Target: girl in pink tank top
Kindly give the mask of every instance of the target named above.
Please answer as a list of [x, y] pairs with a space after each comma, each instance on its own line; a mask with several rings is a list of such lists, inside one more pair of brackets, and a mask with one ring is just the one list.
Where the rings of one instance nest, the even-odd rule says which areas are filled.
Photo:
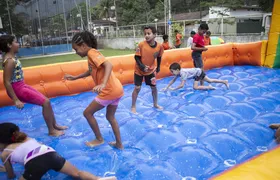
[[34, 139], [28, 137], [25, 133], [21, 132], [18, 126], [12, 123], [0, 123], [0, 151], [2, 151], [1, 158], [3, 162], [4, 166], [0, 170], [6, 171], [8, 178], [15, 178], [12, 163], [16, 163], [24, 165], [25, 169], [23, 174], [20, 179], [33, 180], [39, 180], [47, 171], [52, 170], [58, 171], [78, 179], [87, 180], [98, 180], [96, 179], [105, 180], [115, 180], [115, 177], [100, 178], [93, 175], [87, 172], [79, 170], [67, 161], [62, 157], [52, 148], [48, 146], [39, 143]]

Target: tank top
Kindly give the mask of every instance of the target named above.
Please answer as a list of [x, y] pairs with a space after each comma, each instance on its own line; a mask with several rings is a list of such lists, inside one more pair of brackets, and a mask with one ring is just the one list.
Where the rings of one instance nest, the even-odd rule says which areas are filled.
[[[21, 63], [16, 57], [14, 58], [13, 59], [15, 63], [15, 66], [13, 70], [12, 78], [11, 78], [10, 82], [13, 83], [21, 81], [25, 80], [24, 79], [24, 77]], [[11, 58], [8, 58], [4, 60], [3, 63], [3, 70], [4, 68], [5, 62], [9, 59]]]
[[31, 139], [23, 143], [14, 149], [4, 149], [4, 151], [9, 151], [11, 152], [4, 162], [4, 165], [9, 158], [12, 163], [18, 163], [24, 165], [29, 161], [34, 158], [47, 153], [50, 152], [54, 152], [55, 150], [50, 147], [43, 145], [39, 143], [34, 139]]

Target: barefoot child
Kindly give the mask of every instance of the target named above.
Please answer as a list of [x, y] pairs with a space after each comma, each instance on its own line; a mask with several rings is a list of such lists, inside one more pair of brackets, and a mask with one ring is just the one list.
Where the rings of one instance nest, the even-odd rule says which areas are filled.
[[276, 130], [275, 135], [276, 142], [279, 144], [280, 142], [280, 124], [272, 124], [269, 126], [271, 129], [275, 129]]
[[3, 72], [4, 85], [9, 96], [13, 101], [17, 108], [22, 109], [24, 106], [23, 102], [34, 104], [42, 106], [43, 110], [43, 115], [48, 128], [49, 134], [51, 136], [59, 136], [64, 134], [63, 130], [68, 128], [65, 126], [60, 126], [56, 124], [56, 122], [50, 101], [50, 100], [43, 95], [39, 92], [28, 85], [24, 83], [24, 77], [21, 64], [19, 60], [17, 59], [16, 54], [19, 48], [19, 44], [16, 41], [15, 37], [10, 35], [4, 35], [0, 37], [0, 50], [4, 53], [3, 58], [3, 66], [4, 74]]
[[[140, 43], [139, 44], [136, 50], [135, 57], [136, 62], [135, 65], [134, 82], [135, 86], [134, 90], [132, 94], [132, 102], [131, 111], [136, 114], [136, 101], [141, 88], [143, 78], [145, 79], [145, 83], [151, 87], [154, 105], [155, 108], [162, 109], [162, 107], [158, 105], [158, 94], [156, 84], [156, 73], [160, 72], [161, 57], [162, 57], [164, 51], [162, 45], [159, 43], [155, 41], [155, 37], [156, 29], [153, 27], [148, 26], [144, 28], [144, 32], [145, 38], [146, 40]], [[157, 67], [155, 64], [155, 59], [157, 59]]]
[[[229, 88], [229, 85], [227, 80], [210, 79], [211, 78], [207, 77], [203, 70], [202, 70], [199, 68], [182, 68], [181, 70], [181, 66], [177, 63], [172, 63], [169, 68], [171, 72], [175, 76], [171, 82], [169, 83], [167, 87], [163, 89], [165, 91], [169, 89], [172, 90], [176, 90], [184, 87], [185, 84], [187, 79], [192, 79], [193, 77], [194, 81], [193, 88], [197, 90], [211, 90], [215, 89], [213, 86], [209, 85], [210, 86], [205, 86], [199, 85], [199, 81], [205, 81], [209, 83], [221, 83], [225, 84], [226, 87]], [[174, 88], [169, 87], [175, 82], [178, 77], [182, 78], [181, 79], [181, 83], [178, 87]]]
[[[87, 172], [80, 171], [70, 163], [58, 154], [55, 150], [48, 146], [39, 143], [34, 139], [30, 138], [24, 133], [20, 131], [19, 127], [12, 123], [0, 123], [0, 147], [3, 152], [1, 156], [4, 165], [1, 169], [1, 171], [6, 171], [9, 179], [15, 178], [12, 163], [18, 163], [24, 165], [25, 169], [23, 174], [20, 178], [20, 180], [38, 180], [42, 178], [42, 176], [50, 170], [55, 170], [73, 177], [78, 179], [87, 180], [101, 180], [104, 178], [99, 178]], [[105, 178], [111, 180], [117, 179], [115, 177]]]
[[116, 148], [123, 149], [123, 145], [122, 145], [119, 127], [117, 122], [115, 118], [115, 113], [119, 102], [124, 93], [123, 91], [123, 87], [119, 80], [115, 76], [112, 70], [113, 67], [111, 63], [105, 59], [105, 58], [100, 52], [96, 50], [97, 46], [97, 41], [93, 34], [86, 31], [75, 34], [72, 40], [72, 46], [73, 48], [79, 56], [83, 57], [88, 56], [88, 62], [89, 70], [84, 73], [77, 76], [67, 75], [64, 77], [68, 80], [74, 80], [86, 77], [91, 75], [96, 86], [93, 88], [93, 92], [97, 93], [98, 95], [92, 102], [84, 111], [84, 115], [88, 122], [90, 126], [94, 132], [96, 139], [92, 141], [86, 143], [86, 145], [92, 147], [100, 145], [104, 143], [99, 127], [95, 118], [93, 114], [107, 106], [106, 117], [110, 124], [113, 130], [116, 140], [116, 142], [109, 143]]

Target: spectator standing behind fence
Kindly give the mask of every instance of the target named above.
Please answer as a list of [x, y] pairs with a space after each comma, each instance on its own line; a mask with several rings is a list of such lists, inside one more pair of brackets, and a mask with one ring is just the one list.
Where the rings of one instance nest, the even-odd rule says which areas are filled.
[[196, 31], [191, 31], [190, 36], [187, 41], [187, 47], [191, 47], [193, 43], [193, 38], [196, 33], [194, 32]]
[[204, 40], [205, 46], [212, 45], [211, 42], [211, 37], [210, 39], [211, 33], [210, 31], [207, 31], [205, 37], [204, 35]]

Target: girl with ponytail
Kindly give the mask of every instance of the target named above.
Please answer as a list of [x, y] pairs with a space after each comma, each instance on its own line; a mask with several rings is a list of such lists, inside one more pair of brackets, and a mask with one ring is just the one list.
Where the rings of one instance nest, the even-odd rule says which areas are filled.
[[107, 107], [106, 117], [109, 122], [110, 123], [114, 133], [116, 141], [108, 144], [119, 149], [123, 149], [118, 123], [115, 118], [115, 113], [117, 109], [120, 100], [124, 93], [123, 91], [123, 87], [119, 80], [117, 79], [112, 70], [113, 66], [97, 49], [97, 41], [93, 34], [87, 31], [75, 34], [72, 40], [72, 47], [76, 52], [79, 56], [83, 57], [88, 56], [88, 70], [81, 74], [76, 76], [70, 75], [65, 75], [66, 80], [74, 80], [83, 78], [91, 75], [96, 86], [95, 86], [92, 91], [98, 94], [88, 107], [84, 110], [84, 115], [93, 131], [95, 135], [96, 139], [86, 143], [86, 145], [90, 147], [94, 147], [103, 144], [104, 140], [101, 134], [96, 120], [94, 114], [105, 107]]

